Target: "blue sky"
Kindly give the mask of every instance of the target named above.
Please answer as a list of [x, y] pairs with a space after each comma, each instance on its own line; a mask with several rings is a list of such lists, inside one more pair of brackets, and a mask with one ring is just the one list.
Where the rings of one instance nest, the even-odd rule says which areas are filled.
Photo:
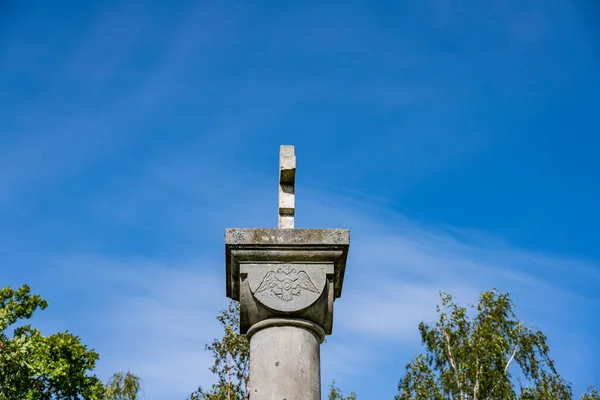
[[598, 105], [600, 101], [600, 8], [587, 0], [320, 2], [222, 0], [203, 2], [100, 1], [74, 2], [2, 2], [0, 16], [0, 253], [3, 286], [28, 283], [51, 303], [34, 321], [47, 333], [68, 329], [101, 354], [96, 373], [105, 379], [113, 371], [130, 369], [143, 376], [145, 400], [183, 398], [199, 385], [210, 385], [210, 355], [202, 349], [220, 331], [214, 316], [226, 305], [223, 232], [226, 227], [274, 227], [277, 223], [277, 176], [279, 144], [295, 144], [298, 162], [296, 227], [350, 227], [352, 240], [343, 297], [336, 302], [334, 333], [322, 347], [323, 385], [335, 378], [341, 388], [364, 399], [392, 398], [405, 364], [421, 349], [416, 324], [434, 318], [438, 290], [450, 290], [461, 303], [474, 302], [478, 293], [493, 286], [512, 294], [520, 318], [547, 334], [556, 365], [578, 394], [590, 383], [600, 387], [600, 346], [597, 341], [600, 310], [600, 178]]

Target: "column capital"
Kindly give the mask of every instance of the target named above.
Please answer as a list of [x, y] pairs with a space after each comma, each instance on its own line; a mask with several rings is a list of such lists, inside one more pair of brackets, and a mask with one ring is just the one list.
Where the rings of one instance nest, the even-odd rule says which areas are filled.
[[240, 229], [236, 228], [225, 230], [226, 254], [226, 288], [227, 296], [241, 303], [240, 333], [246, 333], [252, 325], [271, 318], [299, 318], [315, 323], [322, 327], [326, 334], [330, 334], [332, 329], [333, 303], [341, 294], [349, 243], [349, 229]]

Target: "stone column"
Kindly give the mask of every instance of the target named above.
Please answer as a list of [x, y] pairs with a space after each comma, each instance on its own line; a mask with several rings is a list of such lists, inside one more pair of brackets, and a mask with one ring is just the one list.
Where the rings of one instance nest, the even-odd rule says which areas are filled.
[[254, 324], [247, 333], [250, 338], [250, 355], [251, 363], [248, 390], [251, 399], [320, 399], [320, 345], [325, 335], [323, 329], [317, 325], [306, 320], [289, 318], [273, 318]]
[[240, 333], [247, 334], [250, 340], [250, 378], [248, 389], [251, 400], [319, 400], [321, 392], [320, 377], [320, 346], [326, 335], [332, 333], [333, 309], [334, 299], [340, 298], [349, 244], [349, 231], [345, 229], [226, 229], [226, 234], [227, 296], [240, 302]]
[[332, 329], [334, 299], [340, 298], [349, 244], [349, 231], [345, 229], [294, 229], [296, 157], [293, 146], [281, 146], [279, 174], [279, 208], [278, 229], [226, 229], [225, 235], [226, 251], [226, 285], [227, 296], [240, 302], [240, 333], [246, 334], [250, 341], [250, 364], [248, 392], [250, 400], [321, 400], [320, 371], [320, 345]]

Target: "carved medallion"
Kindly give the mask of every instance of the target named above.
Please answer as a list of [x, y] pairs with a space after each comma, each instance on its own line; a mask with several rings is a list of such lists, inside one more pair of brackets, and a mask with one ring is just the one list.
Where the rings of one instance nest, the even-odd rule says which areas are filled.
[[287, 301], [291, 301], [295, 296], [299, 296], [305, 290], [315, 293], [320, 293], [315, 286], [306, 272], [302, 270], [298, 271], [290, 265], [284, 265], [275, 271], [271, 270], [265, 276], [255, 293], [260, 293], [268, 291], [282, 300]]
[[314, 303], [320, 296], [325, 286], [326, 276], [331, 266], [320, 264], [252, 264], [243, 268], [248, 274], [248, 284], [253, 295], [256, 299], [269, 308], [277, 311], [290, 312], [302, 310]]

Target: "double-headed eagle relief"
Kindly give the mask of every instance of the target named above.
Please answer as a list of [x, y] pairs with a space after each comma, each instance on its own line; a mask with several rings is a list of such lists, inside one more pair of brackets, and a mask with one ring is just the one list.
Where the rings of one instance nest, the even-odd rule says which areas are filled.
[[319, 293], [319, 291], [305, 271], [298, 271], [290, 265], [283, 265], [276, 270], [272, 270], [268, 272], [255, 292], [257, 294], [267, 291], [284, 301], [289, 302], [296, 296], [301, 295], [303, 289], [315, 293]]

